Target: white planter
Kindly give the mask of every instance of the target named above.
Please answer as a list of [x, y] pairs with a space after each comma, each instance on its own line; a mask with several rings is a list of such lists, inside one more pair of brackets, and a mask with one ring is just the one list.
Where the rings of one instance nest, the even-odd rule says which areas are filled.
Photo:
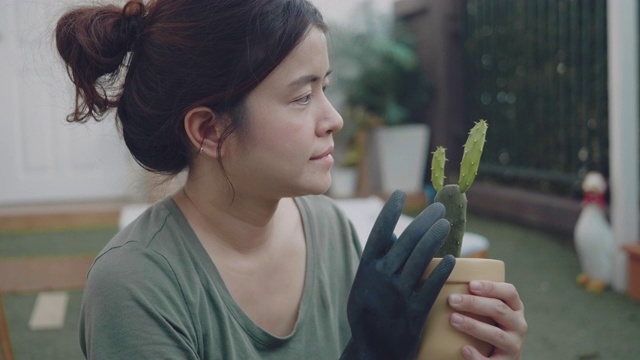
[[371, 134], [368, 150], [368, 169], [367, 173], [371, 192], [376, 193], [389, 194], [396, 190], [401, 190], [407, 193], [423, 192], [425, 171], [428, 152], [430, 129], [426, 124], [409, 124], [403, 125], [375, 128]]
[[329, 191], [329, 195], [336, 198], [347, 198], [355, 196], [357, 189], [357, 183], [358, 177], [357, 172], [357, 168], [334, 165], [331, 170], [332, 180]]

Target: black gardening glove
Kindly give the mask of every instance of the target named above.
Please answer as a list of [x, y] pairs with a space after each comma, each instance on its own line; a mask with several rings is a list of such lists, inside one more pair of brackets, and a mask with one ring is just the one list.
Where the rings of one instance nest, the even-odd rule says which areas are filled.
[[352, 334], [352, 338], [341, 356], [342, 360], [363, 359], [397, 360], [410, 359], [416, 356], [424, 323], [434, 302], [455, 264], [455, 257], [447, 255], [420, 287], [420, 280], [426, 268], [447, 236], [450, 229], [449, 222], [443, 218], [446, 209], [439, 203], [432, 204], [416, 217], [397, 240], [393, 232], [402, 211], [406, 197], [404, 193], [396, 191], [391, 196], [379, 214], [367, 242], [350, 292], [347, 311]]

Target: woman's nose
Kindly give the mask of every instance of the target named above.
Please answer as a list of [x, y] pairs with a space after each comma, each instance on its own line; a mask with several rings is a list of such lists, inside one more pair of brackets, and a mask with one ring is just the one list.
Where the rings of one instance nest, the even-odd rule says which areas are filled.
[[342, 117], [325, 96], [324, 101], [323, 107], [322, 118], [319, 122], [318, 129], [318, 136], [323, 136], [337, 132], [343, 128], [344, 122]]

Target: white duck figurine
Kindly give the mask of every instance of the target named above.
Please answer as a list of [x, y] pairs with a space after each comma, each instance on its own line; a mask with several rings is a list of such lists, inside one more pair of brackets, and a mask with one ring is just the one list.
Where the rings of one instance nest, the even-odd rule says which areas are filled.
[[589, 172], [583, 181], [582, 188], [584, 195], [581, 213], [574, 229], [574, 241], [582, 272], [577, 278], [577, 282], [588, 290], [594, 292], [601, 292], [610, 284], [612, 276], [613, 248], [613, 233], [604, 211], [605, 204], [604, 197], [607, 186], [605, 178], [599, 172]]

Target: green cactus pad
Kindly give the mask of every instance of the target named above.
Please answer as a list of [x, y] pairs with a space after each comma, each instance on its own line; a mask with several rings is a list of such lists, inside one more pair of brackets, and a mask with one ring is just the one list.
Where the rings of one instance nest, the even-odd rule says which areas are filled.
[[445, 176], [444, 177], [445, 169], [445, 164], [447, 160], [445, 156], [446, 148], [438, 146], [433, 153], [431, 172], [431, 180], [435, 190], [439, 191], [443, 188]]
[[447, 253], [459, 258], [460, 255], [463, 237], [466, 227], [467, 199], [465, 194], [461, 192], [458, 185], [450, 184], [438, 191], [434, 200], [445, 205], [446, 211], [445, 217], [449, 222], [451, 226], [450, 232], [444, 243], [435, 256], [438, 257], [444, 257]]
[[464, 152], [461, 164], [459, 182], [458, 184], [462, 193], [466, 192], [474, 181], [477, 174], [479, 164], [485, 142], [488, 125], [485, 120], [481, 120], [476, 122], [474, 127], [470, 130], [468, 139], [464, 146]]

